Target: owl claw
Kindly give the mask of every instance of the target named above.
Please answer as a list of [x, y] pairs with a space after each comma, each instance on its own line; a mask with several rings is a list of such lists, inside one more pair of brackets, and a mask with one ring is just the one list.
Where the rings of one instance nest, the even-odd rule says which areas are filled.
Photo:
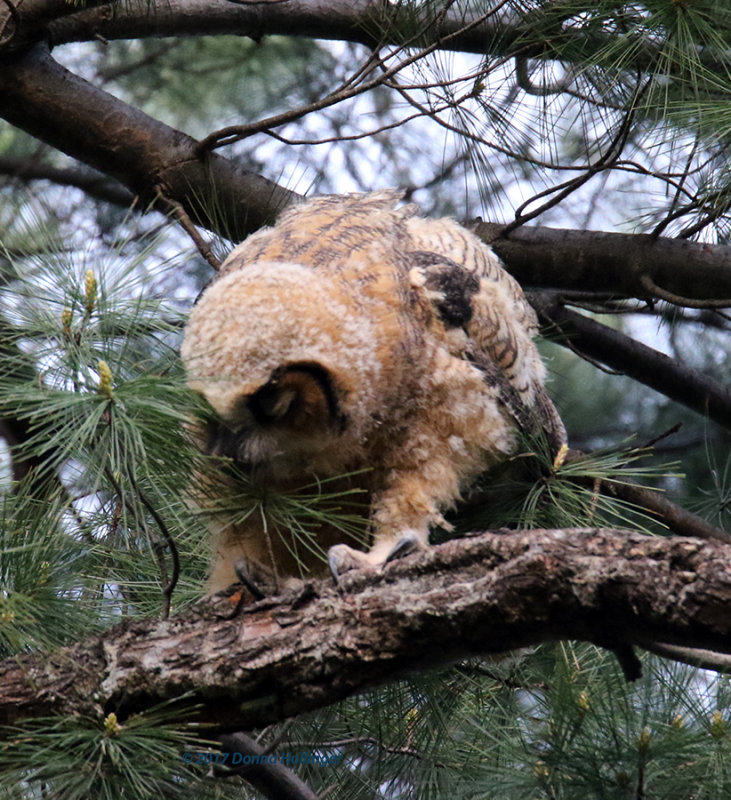
[[348, 546], [341, 544], [331, 547], [328, 552], [328, 564], [336, 586], [343, 573], [352, 570], [382, 567], [394, 560], [401, 558], [413, 552], [423, 546], [419, 532], [415, 530], [410, 530], [405, 532], [384, 558], [383, 553], [387, 542], [383, 542], [368, 553], [355, 550]]
[[245, 561], [241, 559], [235, 562], [234, 569], [236, 575], [240, 582], [251, 594], [255, 600], [260, 600], [266, 598], [265, 594], [253, 580], [250, 575]]
[[346, 545], [340, 544], [330, 548], [328, 552], [328, 563], [330, 571], [336, 585], [337, 585], [342, 574], [348, 571], [360, 569], [366, 567], [371, 566], [367, 558], [367, 554], [354, 550]]
[[385, 558], [384, 565], [392, 561], [403, 557], [415, 551], [420, 545], [420, 539], [416, 531], [408, 531], [395, 545]]

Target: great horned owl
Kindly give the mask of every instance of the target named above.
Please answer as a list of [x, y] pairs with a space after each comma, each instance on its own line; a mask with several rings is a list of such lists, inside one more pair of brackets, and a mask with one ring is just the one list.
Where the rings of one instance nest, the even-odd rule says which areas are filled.
[[[284, 211], [276, 226], [258, 231], [233, 250], [191, 313], [181, 351], [191, 386], [203, 394], [218, 418], [201, 436], [204, 450], [230, 458], [243, 475], [274, 488], [287, 490], [313, 481], [366, 469], [355, 480], [368, 492], [372, 545], [366, 553], [342, 543], [342, 533], [325, 525], [317, 534], [334, 572], [382, 564], [394, 555], [427, 544], [430, 527], [444, 523], [442, 512], [452, 507], [479, 474], [514, 454], [520, 429], [545, 431], [555, 450], [565, 441], [565, 430], [544, 388], [545, 368], [532, 341], [537, 321], [521, 290], [490, 249], [452, 219], [423, 219], [414, 205], [397, 207], [402, 195], [395, 190], [375, 193], [318, 197]], [[216, 518], [217, 542], [209, 589], [215, 592], [237, 581], [233, 565], [242, 559], [250, 576], [281, 579], [300, 573], [303, 566], [318, 574], [323, 564], [304, 551], [294, 558], [291, 543], [271, 538], [258, 514], [232, 524], [225, 516]]]

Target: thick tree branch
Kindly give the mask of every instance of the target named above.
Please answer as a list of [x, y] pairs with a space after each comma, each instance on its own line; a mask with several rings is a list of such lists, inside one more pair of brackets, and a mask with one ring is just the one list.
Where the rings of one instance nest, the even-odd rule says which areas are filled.
[[625, 374], [714, 421], [727, 429], [731, 429], [731, 391], [714, 380], [639, 342], [614, 329], [564, 307], [553, 293], [533, 293], [529, 296], [546, 333], [553, 340]]
[[479, 222], [471, 226], [476, 234], [496, 251], [523, 286], [543, 287], [561, 290], [590, 290], [601, 293], [611, 293], [618, 297], [636, 297], [650, 300], [657, 297], [642, 280], [646, 277], [667, 292], [694, 300], [712, 300], [718, 298], [731, 298], [731, 247], [644, 235], [531, 227], [524, 227], [511, 232], [509, 238], [501, 238], [502, 224]]
[[0, 722], [51, 714], [115, 712], [121, 717], [174, 697], [192, 708], [198, 702], [197, 718], [228, 730], [248, 729], [322, 706], [412, 670], [428, 668], [477, 654], [499, 653], [535, 643], [568, 638], [580, 639], [625, 652], [634, 644], [653, 643], [731, 654], [731, 545], [688, 538], [656, 538], [614, 529], [563, 530], [490, 533], [448, 542], [389, 565], [381, 572], [350, 573], [336, 592], [327, 581], [311, 583], [287, 597], [259, 600], [234, 620], [217, 619], [210, 605], [194, 608], [169, 621], [139, 620], [120, 624], [99, 637], [49, 655], [33, 653], [3, 662], [0, 683]]
[[[50, 28], [54, 43], [91, 40], [98, 35], [110, 40], [150, 36], [193, 36], [223, 34], [246, 35], [258, 40], [267, 35], [283, 35], [357, 42], [370, 47], [385, 44], [401, 44], [404, 31], [412, 31], [415, 21], [413, 4], [387, 4], [380, 0], [289, 0], [282, 2], [228, 2], [224, 0], [167, 0], [156, 4], [151, 16], [143, 6], [127, 5], [120, 7], [113, 13], [105, 7], [83, 11], [55, 22]], [[447, 8], [446, 13], [423, 4], [424, 43], [435, 39], [434, 20], [439, 19], [439, 36], [448, 37], [442, 49], [504, 57], [519, 56], [540, 59], [557, 58], [559, 49], [561, 60], [580, 59], [615, 44], [617, 39], [601, 33], [595, 25], [591, 34], [576, 27], [562, 28], [564, 19], [580, 14], [582, 9], [574, 6], [571, 10], [552, 9], [550, 5], [521, 14], [512, 13], [506, 3], [501, 11], [474, 25], [461, 7]], [[648, 41], [643, 47], [633, 44], [625, 59], [628, 71], [647, 68], [656, 61], [660, 46]], [[702, 49], [696, 54], [709, 69], [724, 70], [731, 61], [731, 54]]]
[[[78, 13], [77, 5], [67, 0], [29, 0], [25, 2], [17, 0], [8, 0], [0, 3], [0, 46], [7, 51], [20, 50], [47, 36], [47, 27], [52, 21]], [[109, 6], [102, 0], [85, 0], [85, 7], [91, 9], [100, 5]]]
[[[196, 155], [196, 140], [152, 118], [59, 66], [42, 44], [25, 54], [13, 52], [0, 67], [0, 117], [64, 152], [118, 180], [134, 196], [140, 196], [142, 207], [157, 201], [160, 188], [168, 199], [179, 204], [194, 222], [237, 241], [271, 219], [287, 204], [300, 197], [214, 153], [202, 161]], [[491, 244], [523, 285], [616, 293], [621, 296], [652, 298], [651, 284], [674, 296], [702, 301], [731, 296], [731, 247], [623, 234], [528, 228], [513, 231], [509, 239], [500, 238], [501, 225], [477, 224], [478, 235]], [[58, 175], [62, 183], [70, 176]]]
[[44, 180], [63, 186], [69, 186], [81, 189], [91, 197], [123, 207], [129, 207], [134, 200], [134, 195], [116, 181], [96, 170], [81, 168], [66, 168], [58, 167], [29, 158], [21, 158], [0, 157], [0, 174], [23, 181]]
[[203, 161], [195, 155], [196, 140], [144, 114], [65, 69], [52, 59], [46, 45], [40, 44], [23, 55], [5, 62], [0, 69], [0, 117], [73, 157], [115, 178], [143, 201], [143, 206], [157, 202], [161, 187], [168, 199], [180, 203], [196, 223], [217, 229], [236, 241], [272, 220], [279, 210], [298, 196], [216, 154], [209, 154]]

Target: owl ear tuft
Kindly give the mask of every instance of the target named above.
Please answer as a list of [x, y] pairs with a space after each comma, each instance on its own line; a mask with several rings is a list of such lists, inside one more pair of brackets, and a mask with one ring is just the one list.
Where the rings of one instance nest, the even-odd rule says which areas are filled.
[[264, 425], [280, 425], [297, 431], [306, 432], [310, 430], [337, 427], [342, 428], [344, 416], [340, 407], [339, 394], [335, 387], [334, 380], [329, 370], [316, 362], [297, 362], [279, 367], [274, 370], [269, 380], [248, 398], [248, 408], [258, 423]]

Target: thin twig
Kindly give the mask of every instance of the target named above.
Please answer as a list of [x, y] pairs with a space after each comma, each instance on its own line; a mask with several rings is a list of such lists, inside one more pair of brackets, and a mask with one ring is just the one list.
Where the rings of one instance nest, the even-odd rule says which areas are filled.
[[199, 252], [214, 270], [219, 271], [222, 262], [214, 255], [210, 246], [202, 237], [196, 227], [183, 207], [181, 203], [166, 196], [161, 186], [156, 187], [159, 200], [163, 202], [172, 212], [175, 217], [193, 241]]
[[[506, 236], [512, 231], [557, 205], [599, 173], [611, 168], [619, 158], [629, 138], [636, 111], [637, 102], [650, 85], [649, 79], [645, 84], [637, 87], [633, 98], [619, 127], [606, 152], [600, 156], [596, 162], [587, 166], [586, 171], [581, 175], [573, 179], [538, 193], [521, 205], [515, 212], [515, 220], [504, 227], [502, 237]], [[539, 207], [528, 213], [522, 213], [525, 208], [539, 198], [548, 195], [554, 195]]]
[[167, 619], [170, 612], [172, 595], [179, 579], [180, 571], [179, 555], [175, 541], [163, 519], [153, 505], [139, 487], [131, 474], [128, 477], [132, 487], [137, 494], [141, 502], [153, 518], [166, 543], [172, 559], [172, 574], [163, 589], [162, 593], [164, 599], [163, 618]]
[[[445, 42], [460, 35], [481, 24], [496, 13], [504, 3], [471, 21], [459, 29], [437, 40], [414, 54], [405, 57], [395, 65], [385, 70], [384, 74], [373, 80], [353, 85], [351, 79], [321, 98], [305, 106], [287, 111], [247, 125], [230, 126], [211, 133], [199, 142], [195, 150], [199, 157], [216, 148], [234, 143], [255, 134], [298, 120], [315, 111], [319, 111], [366, 92], [381, 85], [407, 67], [419, 61], [443, 46]], [[399, 50], [405, 49], [408, 44], [400, 46]], [[372, 52], [368, 62], [376, 56]], [[362, 67], [358, 73], [364, 72]]]
[[660, 642], [647, 641], [637, 644], [642, 648], [657, 655], [690, 665], [723, 673], [731, 674], [731, 655], [705, 649], [684, 647]]
[[681, 296], [663, 289], [656, 284], [649, 275], [645, 274], [640, 276], [640, 283], [646, 290], [660, 299], [675, 305], [691, 308], [700, 309], [718, 309], [731, 308], [731, 299], [714, 299], [698, 300]]

